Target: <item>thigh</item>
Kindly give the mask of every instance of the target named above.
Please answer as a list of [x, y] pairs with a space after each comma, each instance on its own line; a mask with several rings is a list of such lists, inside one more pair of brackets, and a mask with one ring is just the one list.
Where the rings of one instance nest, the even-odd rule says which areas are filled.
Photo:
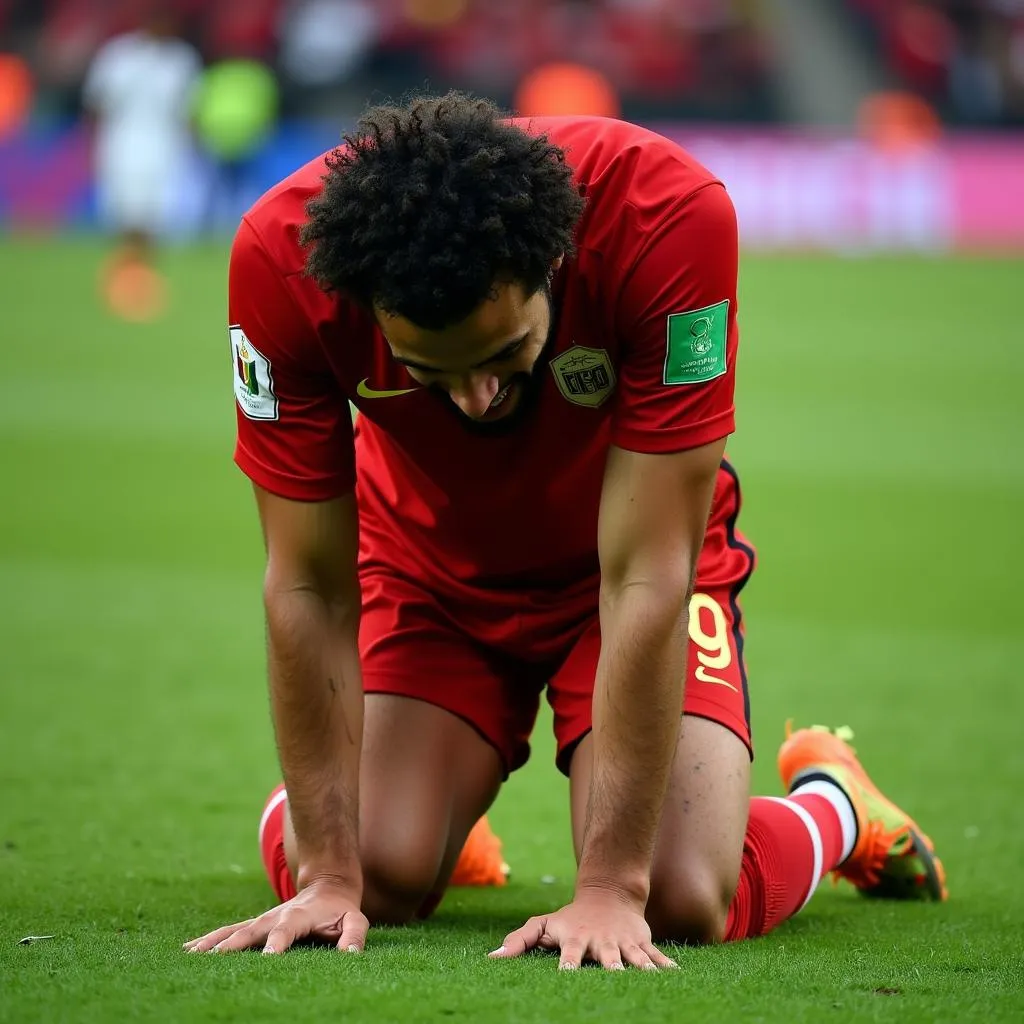
[[[737, 737], [752, 758], [749, 697], [743, 651], [743, 632], [739, 605], [735, 594], [727, 588], [716, 587], [709, 592], [697, 591], [691, 600], [685, 686], [682, 713], [719, 723]], [[568, 774], [576, 747], [591, 731], [593, 690], [601, 644], [599, 621], [596, 614], [549, 683], [548, 698], [553, 710], [557, 748], [556, 763], [563, 773]]]
[[[400, 923], [438, 902], [470, 829], [491, 805], [502, 783], [503, 769], [497, 751], [466, 722], [436, 705], [396, 695], [371, 693], [366, 695], [360, 779], [360, 846], [364, 885], [364, 910], [373, 921]], [[297, 849], [286, 806], [285, 827], [285, 854], [294, 879]]]
[[500, 788], [505, 771], [496, 750], [468, 722], [433, 704], [396, 695], [373, 693], [367, 695], [360, 783], [360, 843], [368, 906], [397, 904], [403, 914], [418, 912], [426, 900], [443, 892], [471, 828], [489, 808]]
[[[507, 774], [525, 761], [540, 696], [505, 659], [491, 654], [457, 629], [438, 600], [411, 580], [379, 576], [363, 579], [363, 612], [360, 630], [360, 648], [366, 704], [360, 790], [362, 855], [369, 913], [379, 919], [400, 919], [443, 890], [471, 828], [490, 806]], [[401, 914], [381, 912], [396, 906]]]
[[[695, 592], [690, 604], [686, 675], [680, 732], [656, 848], [648, 913], [654, 931], [662, 938], [707, 941], [719, 937], [724, 930], [726, 912], [738, 879], [749, 803], [749, 783], [752, 754], [749, 698], [744, 654], [744, 634], [739, 595], [754, 569], [754, 550], [736, 529], [740, 505], [738, 481], [729, 463], [722, 463], [699, 563]], [[551, 683], [548, 695], [554, 709], [559, 767], [570, 774], [573, 835], [578, 858], [582, 842], [592, 769], [592, 697], [600, 646], [600, 628], [596, 615]]]
[[[695, 591], [689, 606], [689, 630], [683, 712], [719, 723], [741, 740], [753, 757], [748, 686], [744, 654], [744, 628], [739, 595], [751, 576], [755, 562], [754, 549], [736, 527], [741, 505], [738, 479], [730, 464], [724, 460], [717, 479], [713, 502], [698, 563]], [[575, 748], [590, 731], [593, 688], [601, 643], [597, 611], [550, 682], [547, 696], [554, 710], [558, 768], [567, 775]]]
[[710, 719], [684, 715], [675, 759], [666, 796], [652, 870], [648, 920], [658, 938], [704, 943], [723, 939], [728, 909], [738, 884], [750, 801], [750, 759], [748, 749], [735, 733]]
[[[728, 906], [738, 881], [748, 807], [751, 754], [748, 698], [737, 603], [726, 590], [695, 594], [691, 602], [687, 664], [680, 733], [663, 812], [652, 872], [648, 920], [658, 938], [702, 943], [719, 940], [724, 933]], [[554, 681], [550, 698], [555, 708], [560, 764], [564, 770], [568, 758], [574, 843], [578, 858], [584, 833], [592, 766], [591, 701], [601, 637], [596, 624], [586, 632]]]
[[[746, 745], [731, 730], [705, 718], [683, 715], [653, 861], [647, 916], [656, 939], [701, 942], [720, 940], [724, 932], [728, 907], [738, 882], [749, 803], [750, 759]], [[570, 779], [573, 838], [578, 860], [584, 835], [588, 797], [593, 770], [592, 736], [588, 734], [577, 746], [571, 761]]]
[[[652, 871], [648, 919], [658, 937], [701, 942], [715, 940], [724, 929], [726, 912], [738, 879], [749, 801], [750, 735], [741, 637], [727, 593], [696, 593], [691, 603], [687, 670], [679, 737], [666, 796]], [[596, 624], [586, 632], [552, 684], [551, 700], [555, 708], [561, 764], [568, 758], [574, 845], [578, 859], [582, 845], [593, 762], [590, 706], [601, 638]]]
[[504, 777], [527, 761], [530, 737], [538, 709], [540, 687], [517, 662], [468, 636], [447, 612], [444, 601], [416, 581], [375, 571], [361, 578], [363, 597], [359, 641], [364, 690], [367, 694], [387, 694], [411, 698], [445, 710], [468, 725], [497, 752]]

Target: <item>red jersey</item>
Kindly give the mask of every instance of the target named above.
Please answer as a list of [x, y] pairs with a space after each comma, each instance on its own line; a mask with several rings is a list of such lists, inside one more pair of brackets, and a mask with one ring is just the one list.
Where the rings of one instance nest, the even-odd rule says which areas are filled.
[[[734, 429], [734, 375], [736, 352], [737, 235], [734, 210], [721, 182], [677, 145], [641, 127], [600, 117], [562, 117], [517, 122], [563, 148], [586, 204], [576, 234], [577, 256], [564, 261], [552, 283], [554, 333], [534, 373], [543, 377], [532, 407], [512, 431], [496, 437], [474, 434], [398, 365], [371, 315], [343, 296], [325, 293], [304, 273], [305, 253], [297, 240], [308, 200], [320, 190], [325, 158], [308, 163], [263, 196], [244, 218], [233, 245], [229, 305], [238, 417], [237, 464], [256, 484], [285, 498], [314, 501], [339, 497], [356, 485], [360, 518], [360, 572], [397, 572], [486, 620], [558, 607], [571, 617], [595, 612], [598, 576], [597, 515], [608, 445], [640, 452], [671, 453], [721, 439]], [[354, 429], [348, 402], [360, 412]]]

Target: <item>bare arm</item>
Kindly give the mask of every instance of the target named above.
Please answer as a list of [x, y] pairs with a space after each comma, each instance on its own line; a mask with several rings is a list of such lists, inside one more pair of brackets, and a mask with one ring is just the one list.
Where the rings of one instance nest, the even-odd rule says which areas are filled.
[[363, 696], [357, 644], [360, 598], [356, 567], [358, 529], [354, 495], [323, 502], [298, 502], [280, 498], [255, 485], [255, 490], [267, 551], [264, 597], [268, 635], [268, 663], [271, 704], [277, 744], [299, 851], [298, 889], [324, 877], [352, 890], [358, 902], [362, 886], [358, 852], [358, 785], [363, 713]]
[[643, 905], [649, 893], [650, 870], [658, 827], [679, 732], [686, 651], [687, 611], [717, 472], [726, 445], [724, 440], [674, 454], [639, 454], [612, 447], [607, 465], [599, 518], [599, 549], [602, 577], [600, 611], [602, 642], [593, 701], [594, 764], [576, 895], [591, 889], [610, 889]]
[[254, 217], [244, 217], [233, 242], [229, 271], [229, 337], [233, 388], [237, 407], [235, 461], [253, 483], [267, 554], [264, 591], [271, 710], [295, 838], [297, 895], [252, 919], [225, 925], [185, 944], [190, 951], [228, 951], [259, 947], [280, 954], [298, 940], [310, 937], [333, 942], [341, 950], [362, 950], [369, 924], [361, 911], [362, 885], [358, 838], [358, 796], [363, 700], [357, 643], [360, 605], [357, 566], [358, 518], [353, 494], [355, 473], [352, 426], [348, 403], [334, 376], [299, 289], [294, 287], [286, 231], [277, 223], [258, 226]]
[[289, 808], [298, 846], [297, 896], [256, 917], [221, 927], [184, 944], [189, 952], [226, 952], [262, 946], [264, 953], [282, 953], [305, 936], [331, 941], [342, 951], [361, 951], [370, 925], [361, 911], [362, 885], [358, 838], [358, 792], [363, 710], [363, 696], [357, 644], [360, 598], [356, 569], [357, 519], [354, 496], [310, 503], [284, 499], [254, 484], [267, 552], [264, 598], [267, 624], [270, 698], [280, 760], [287, 786]]
[[560, 968], [576, 968], [588, 957], [613, 970], [627, 964], [643, 968], [673, 966], [654, 945], [645, 914], [655, 842], [680, 729], [690, 595], [726, 436], [734, 430], [734, 377], [739, 338], [736, 316], [738, 241], [735, 210], [720, 182], [697, 183], [689, 173], [652, 164], [645, 182], [669, 207], [653, 227], [649, 217], [633, 217], [628, 203], [621, 210], [621, 234], [609, 257], [610, 271], [618, 254], [630, 269], [611, 285], [617, 289], [614, 326], [622, 346], [598, 529], [602, 581], [600, 601], [601, 646], [592, 706], [591, 778], [574, 900], [555, 913], [536, 916], [508, 935], [493, 957], [514, 957], [536, 947], [561, 949]]

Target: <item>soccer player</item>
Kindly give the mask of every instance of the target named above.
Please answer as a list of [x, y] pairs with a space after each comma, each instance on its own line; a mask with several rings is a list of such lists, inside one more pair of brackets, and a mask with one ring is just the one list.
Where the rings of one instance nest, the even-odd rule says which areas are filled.
[[640, 127], [597, 117], [507, 120], [488, 102], [452, 95], [369, 111], [344, 146], [285, 178], [249, 211], [235, 239], [230, 270], [230, 331], [238, 413], [237, 462], [253, 482], [267, 550], [265, 599], [272, 712], [286, 789], [271, 797], [261, 825], [262, 854], [281, 905], [185, 944], [191, 950], [282, 952], [301, 937], [329, 940], [343, 950], [361, 950], [370, 922], [404, 922], [430, 910], [444, 889], [466, 838], [510, 772], [523, 765], [542, 690], [553, 707], [559, 767], [568, 777], [578, 870], [573, 902], [510, 933], [492, 957], [558, 949], [563, 969], [593, 960], [610, 969], [675, 966], [653, 940], [705, 943], [761, 935], [798, 911], [833, 868], [866, 892], [942, 899], [944, 875], [927, 836], [874, 787], [843, 736], [815, 727], [788, 736], [779, 761], [787, 798], [749, 798], [749, 706], [738, 595], [753, 569], [754, 552], [736, 527], [740, 489], [723, 450], [733, 427], [737, 343], [737, 228], [724, 186], [678, 146]]

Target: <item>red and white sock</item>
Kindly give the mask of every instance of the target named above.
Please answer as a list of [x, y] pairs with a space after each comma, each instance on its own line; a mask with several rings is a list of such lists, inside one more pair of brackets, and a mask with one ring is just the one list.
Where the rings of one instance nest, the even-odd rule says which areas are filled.
[[261, 856], [269, 881], [279, 901], [284, 902], [296, 896], [296, 889], [290, 874], [285, 856], [284, 839], [284, 816], [286, 807], [287, 793], [283, 784], [279, 784], [270, 794], [261, 817], [258, 834]]
[[822, 878], [848, 856], [856, 840], [856, 822], [850, 802], [841, 789], [829, 782], [818, 780], [799, 787], [787, 798], [762, 797], [752, 798], [738, 887], [730, 908], [726, 930], [727, 942], [765, 934], [803, 908], [812, 896]]
[[820, 796], [830, 803], [838, 816], [843, 837], [843, 845], [837, 865], [849, 858], [858, 837], [858, 827], [854, 810], [849, 798], [841, 788], [829, 779], [817, 776], [805, 782], [798, 782], [789, 795], [789, 799], [800, 802], [800, 798], [808, 796]]

